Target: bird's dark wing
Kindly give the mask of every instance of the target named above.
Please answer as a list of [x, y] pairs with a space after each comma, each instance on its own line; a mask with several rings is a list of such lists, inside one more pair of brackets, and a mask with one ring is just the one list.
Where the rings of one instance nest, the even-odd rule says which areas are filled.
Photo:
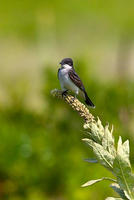
[[83, 84], [79, 77], [74, 70], [71, 69], [71, 71], [70, 69], [68, 73], [69, 77], [74, 84], [80, 89], [84, 91], [85, 91], [84, 85]]

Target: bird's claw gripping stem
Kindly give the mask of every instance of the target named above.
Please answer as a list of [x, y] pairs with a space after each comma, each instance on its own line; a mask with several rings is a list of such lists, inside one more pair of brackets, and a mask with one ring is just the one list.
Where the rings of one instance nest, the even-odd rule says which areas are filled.
[[64, 95], [65, 97], [68, 91], [69, 90], [67, 90], [66, 90], [62, 92], [62, 98]]

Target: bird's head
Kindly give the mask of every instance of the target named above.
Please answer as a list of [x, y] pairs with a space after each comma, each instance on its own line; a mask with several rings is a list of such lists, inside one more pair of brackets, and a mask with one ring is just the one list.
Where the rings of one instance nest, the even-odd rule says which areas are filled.
[[64, 68], [73, 68], [73, 60], [70, 58], [65, 58], [58, 64], [62, 64], [60, 65]]

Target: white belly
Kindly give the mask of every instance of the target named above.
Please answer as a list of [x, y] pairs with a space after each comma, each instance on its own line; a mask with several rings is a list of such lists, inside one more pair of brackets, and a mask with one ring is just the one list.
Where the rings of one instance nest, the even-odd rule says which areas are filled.
[[60, 69], [59, 76], [60, 83], [62, 90], [70, 90], [77, 94], [79, 93], [79, 88], [73, 83], [69, 77], [68, 72], [67, 70], [63, 69], [61, 71]]

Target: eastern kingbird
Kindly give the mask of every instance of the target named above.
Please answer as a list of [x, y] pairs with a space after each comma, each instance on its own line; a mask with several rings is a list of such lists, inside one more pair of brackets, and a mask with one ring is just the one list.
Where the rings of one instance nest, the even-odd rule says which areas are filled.
[[78, 94], [83, 97], [84, 97], [86, 104], [94, 108], [95, 107], [94, 105], [88, 96], [85, 90], [85, 88], [82, 82], [77, 74], [74, 69], [73, 64], [73, 60], [70, 58], [65, 58], [60, 62], [61, 66], [58, 70], [58, 78], [60, 82], [61, 88], [63, 90], [63, 94], [64, 94], [69, 90], [73, 91], [76, 94], [74, 95], [78, 95]]

